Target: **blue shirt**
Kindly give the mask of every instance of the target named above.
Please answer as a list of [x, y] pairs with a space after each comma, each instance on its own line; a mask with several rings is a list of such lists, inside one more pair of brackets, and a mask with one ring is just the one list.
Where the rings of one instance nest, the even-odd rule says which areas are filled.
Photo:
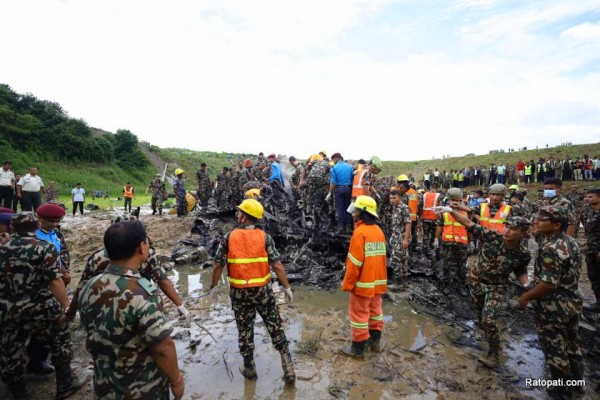
[[284, 181], [283, 177], [281, 173], [280, 165], [278, 163], [274, 162], [271, 165], [271, 174], [268, 180], [271, 181], [280, 181], [283, 186]]
[[350, 165], [343, 161], [338, 161], [331, 170], [330, 175], [330, 183], [334, 185], [352, 185], [353, 173], [353, 169]]
[[[43, 231], [41, 228], [36, 230], [36, 237], [41, 240], [43, 240], [52, 244], [53, 244], [56, 249], [56, 250], [59, 254], [61, 250], [61, 243], [59, 239], [56, 234], [54, 229], [48, 232]], [[59, 257], [58, 259], [58, 264], [60, 268], [61, 265], [61, 261]]]

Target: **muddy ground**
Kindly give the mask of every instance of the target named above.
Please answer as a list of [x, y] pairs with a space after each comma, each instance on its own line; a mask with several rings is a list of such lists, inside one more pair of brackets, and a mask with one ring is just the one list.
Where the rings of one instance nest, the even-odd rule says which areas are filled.
[[[293, 305], [285, 304], [280, 293], [279, 299], [298, 379], [295, 387], [286, 387], [283, 382], [279, 355], [272, 346], [268, 335], [259, 317], [255, 328], [256, 360], [259, 379], [255, 382], [244, 380], [238, 370], [242, 360], [237, 349], [237, 331], [227, 295], [223, 292], [217, 305], [212, 305], [206, 293], [210, 280], [211, 270], [206, 264], [176, 265], [170, 275], [190, 312], [195, 316], [192, 325], [178, 318], [174, 306], [166, 299], [165, 305], [168, 318], [173, 322], [179, 362], [186, 379], [186, 399], [399, 399], [509, 399], [546, 398], [543, 390], [526, 386], [525, 378], [539, 379], [544, 376], [543, 355], [539, 348], [530, 313], [513, 310], [503, 311], [503, 349], [500, 366], [491, 369], [480, 360], [487, 350], [467, 299], [454, 294], [448, 297], [441, 295], [432, 277], [414, 276], [405, 292], [392, 292], [384, 303], [385, 323], [384, 340], [385, 350], [382, 354], [368, 354], [364, 362], [351, 360], [337, 354], [339, 347], [348, 343], [350, 335], [347, 314], [348, 295], [339, 291], [294, 284], [295, 295]], [[102, 246], [102, 234], [116, 213], [100, 211], [76, 217], [66, 216], [63, 229], [71, 250], [73, 278], [70, 288], [74, 289], [87, 256]], [[181, 239], [188, 238], [196, 220], [192, 215], [179, 219], [171, 215], [153, 216], [143, 207], [141, 217], [158, 253], [169, 257]], [[597, 398], [600, 380], [598, 323], [586, 316], [582, 333], [587, 366], [585, 398]], [[92, 399], [91, 379], [92, 365], [84, 345], [84, 334], [76, 322], [72, 325], [75, 355], [73, 366], [79, 377], [87, 379], [87, 384], [73, 399]], [[35, 391], [34, 399], [51, 399], [54, 395], [54, 377], [27, 376]], [[233, 217], [205, 219], [210, 232], [225, 231], [232, 225]], [[588, 301], [592, 298], [585, 272], [581, 281], [582, 291]], [[0, 384], [0, 399], [10, 398], [4, 385]], [[329, 281], [339, 275], [335, 270], [328, 275]], [[328, 273], [318, 268], [315, 273]], [[315, 260], [322, 264], [328, 260]]]

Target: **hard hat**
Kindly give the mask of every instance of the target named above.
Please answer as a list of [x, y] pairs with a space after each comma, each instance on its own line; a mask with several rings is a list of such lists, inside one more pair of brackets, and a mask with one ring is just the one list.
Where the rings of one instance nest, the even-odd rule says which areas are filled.
[[497, 183], [490, 186], [489, 193], [492, 194], [505, 194], [506, 189], [505, 185]]
[[357, 210], [365, 211], [374, 216], [377, 217], [377, 205], [375, 200], [371, 197], [363, 195], [361, 195], [356, 198], [355, 202], [351, 205], [347, 211], [351, 213]]
[[245, 199], [240, 205], [236, 207], [241, 211], [255, 218], [260, 219], [263, 217], [264, 209], [262, 205], [258, 201], [254, 199]]
[[382, 163], [379, 158], [380, 157], [374, 156], [373, 156], [370, 161], [371, 164], [376, 168], [381, 171], [383, 167]]
[[447, 195], [450, 199], [461, 199], [463, 198], [463, 194], [461, 189], [453, 187], [448, 190]]
[[409, 181], [409, 179], [407, 175], [403, 174], [402, 174], [397, 177], [397, 181]]
[[309, 162], [312, 162], [317, 160], [321, 160], [324, 158], [319, 154], [314, 154], [309, 157]]
[[323, 151], [320, 151], [320, 155], [321, 153], [325, 158], [327, 156], [327, 152], [325, 150], [321, 150]]
[[519, 186], [515, 184], [514, 184], [510, 186], [509, 189], [510, 190], [519, 190]]
[[245, 193], [245, 198], [254, 199], [259, 196], [261, 195], [261, 193], [260, 189], [256, 188], [254, 188], [247, 190]]
[[177, 175], [177, 176], [184, 173], [184, 172], [181, 168], [177, 168], [175, 171], [175, 175]]
[[423, 193], [426, 191], [423, 189], [418, 189], [418, 193]]

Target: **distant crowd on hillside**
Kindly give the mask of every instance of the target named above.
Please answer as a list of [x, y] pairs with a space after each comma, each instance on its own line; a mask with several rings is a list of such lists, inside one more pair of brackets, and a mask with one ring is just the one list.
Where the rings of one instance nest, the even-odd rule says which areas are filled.
[[441, 170], [437, 168], [428, 170], [421, 175], [416, 177], [410, 176], [413, 182], [417, 177], [421, 185], [429, 189], [431, 183], [437, 183], [441, 188], [476, 186], [490, 186], [496, 183], [509, 184], [521, 184], [540, 183], [549, 178], [558, 178], [563, 181], [596, 180], [600, 179], [600, 156], [591, 157], [585, 155], [571, 159], [568, 155], [561, 159], [551, 156], [546, 159], [542, 158], [526, 161], [520, 160], [515, 164], [499, 162], [488, 165], [467, 166], [461, 169]]

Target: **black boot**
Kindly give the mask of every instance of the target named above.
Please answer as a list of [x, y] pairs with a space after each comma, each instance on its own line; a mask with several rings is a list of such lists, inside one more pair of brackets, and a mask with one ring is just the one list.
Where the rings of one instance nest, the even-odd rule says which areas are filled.
[[32, 393], [30, 385], [27, 384], [24, 379], [18, 381], [7, 385], [11, 394], [12, 394], [14, 400], [23, 400], [30, 399]]
[[294, 384], [296, 380], [296, 377], [291, 356], [289, 351], [287, 347], [280, 352], [281, 356], [282, 367], [284, 372], [284, 378], [283, 376], [284, 381], [288, 384]]
[[374, 353], [381, 353], [382, 348], [381, 347], [381, 338], [382, 332], [378, 330], [369, 330], [370, 336], [370, 337], [367, 342], [365, 349], [366, 351], [370, 351]]
[[84, 382], [79, 380], [76, 376], [73, 375], [69, 364], [61, 364], [56, 366], [56, 377], [57, 387], [56, 400], [66, 399], [72, 395], [80, 389], [84, 384]]
[[359, 342], [352, 341], [352, 345], [340, 349], [339, 352], [341, 354], [355, 359], [362, 360], [364, 359], [364, 351], [367, 340]]
[[239, 368], [241, 374], [246, 378], [252, 381], [256, 381], [257, 379], [257, 374], [255, 365], [253, 355], [249, 355], [251, 356], [245, 356], [243, 357], [244, 361], [244, 365]]

